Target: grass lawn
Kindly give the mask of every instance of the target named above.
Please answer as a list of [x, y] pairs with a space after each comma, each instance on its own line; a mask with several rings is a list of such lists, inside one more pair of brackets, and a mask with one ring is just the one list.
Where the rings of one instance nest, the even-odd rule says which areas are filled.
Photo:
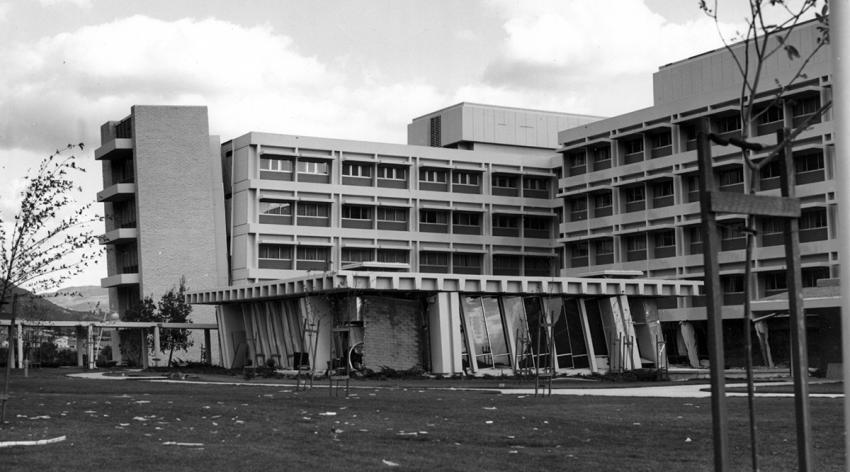
[[[547, 398], [428, 388], [418, 381], [352, 382], [354, 396], [331, 398], [323, 387], [300, 393], [285, 385], [268, 387], [159, 383], [138, 380], [114, 381], [65, 378], [66, 369], [40, 369], [25, 378], [16, 373], [12, 380], [12, 395], [0, 441], [44, 439], [65, 435], [67, 440], [51, 445], [0, 449], [0, 470], [215, 470], [501, 470], [688, 471], [713, 469], [710, 400], [555, 396]], [[797, 470], [792, 399], [757, 399], [761, 470]], [[815, 471], [843, 470], [843, 431], [842, 400], [811, 399]], [[729, 398], [732, 458], [734, 470], [749, 470], [749, 455], [746, 398]], [[441, 381], [432, 381], [427, 387], [441, 387]]]

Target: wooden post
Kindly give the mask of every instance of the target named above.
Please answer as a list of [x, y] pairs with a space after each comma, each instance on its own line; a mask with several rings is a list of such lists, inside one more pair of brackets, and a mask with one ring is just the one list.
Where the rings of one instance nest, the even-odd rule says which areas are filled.
[[17, 356], [16, 363], [18, 369], [22, 369], [24, 364], [24, 350], [23, 327], [21, 321], [17, 321], [16, 327], [17, 333], [16, 344], [17, 352]]
[[158, 367], [159, 360], [162, 358], [160, 347], [161, 338], [160, 327], [158, 324], [153, 327], [153, 350], [152, 348], [153, 355], [153, 359]]
[[[799, 243], [799, 218], [784, 218], [784, 237], [786, 260], [786, 272], [790, 320], [791, 362], [794, 384], [798, 458], [798, 470], [805, 472], [813, 470], [811, 461], [810, 426], [811, 422], [808, 401], [808, 364], [805, 314], [803, 308]], [[795, 196], [795, 169], [791, 147], [791, 142], [786, 142], [779, 160], [781, 165], [780, 180], [782, 197], [792, 198]], [[777, 133], [777, 142], [781, 142], [789, 133], [787, 129]], [[786, 122], [791, 118], [786, 116]]]
[[710, 144], [708, 136], [709, 129], [707, 120], [700, 122], [700, 129], [697, 136], [697, 152], [699, 168], [700, 202], [702, 224], [706, 301], [708, 324], [708, 348], [710, 360], [712, 422], [714, 448], [714, 467], [716, 472], [723, 472], [729, 470], [728, 416], [725, 392], [724, 364], [725, 364], [722, 332], [722, 311], [723, 299], [719, 276], [718, 252], [721, 250], [715, 214], [711, 207], [711, 192], [718, 191], [714, 177]]
[[86, 343], [86, 351], [88, 358], [87, 369], [91, 370], [95, 368], [94, 350], [93, 333], [93, 327], [90, 323], [85, 330], [87, 330]]
[[206, 349], [204, 357], [203, 362], [209, 365], [213, 364], [212, 363], [211, 342], [211, 336], [210, 329], [204, 329], [204, 345]]

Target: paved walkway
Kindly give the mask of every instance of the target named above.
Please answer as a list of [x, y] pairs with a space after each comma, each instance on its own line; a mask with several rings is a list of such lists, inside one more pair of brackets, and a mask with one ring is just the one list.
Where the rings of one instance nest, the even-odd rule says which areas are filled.
[[[633, 387], [587, 388], [572, 388], [560, 386], [553, 386], [551, 395], [631, 397], [692, 398], [707, 398], [711, 396], [710, 385], [689, 383], [680, 385]], [[127, 376], [115, 375], [106, 375], [106, 372], [85, 372], [67, 375], [76, 378], [106, 380], [141, 380], [168, 383], [269, 387], [295, 387], [295, 382], [278, 382], [274, 383], [253, 381], [249, 382], [228, 381], [224, 382], [170, 379], [164, 375], [153, 375], [145, 376], [130, 372]], [[497, 392], [508, 395], [534, 395], [534, 389], [513, 389], [462, 387], [437, 387], [445, 390]], [[767, 388], [779, 386], [791, 386], [793, 382], [756, 382], [756, 397], [793, 398], [794, 393], [775, 393], [759, 392], [758, 388]], [[809, 393], [810, 398], [844, 398], [843, 394]], [[400, 388], [395, 386], [391, 387], [371, 385], [358, 386], [352, 385], [353, 389]], [[727, 389], [746, 388], [746, 383], [730, 383], [725, 385]], [[746, 392], [726, 392], [727, 397], [746, 397]], [[320, 388], [328, 386], [317, 380], [314, 386]], [[813, 381], [812, 384], [825, 382]]]

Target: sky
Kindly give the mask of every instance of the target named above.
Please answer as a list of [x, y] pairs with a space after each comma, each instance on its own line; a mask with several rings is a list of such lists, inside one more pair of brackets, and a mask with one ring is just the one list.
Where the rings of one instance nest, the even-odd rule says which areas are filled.
[[[652, 74], [660, 66], [721, 46], [715, 23], [700, 12], [696, 0], [317, 0], [312, 1], [148, 0], [0, 0], [0, 213], [7, 222], [18, 203], [27, 169], [36, 167], [41, 158], [68, 143], [86, 142], [87, 148], [80, 156], [88, 170], [78, 199], [92, 201], [102, 186], [99, 163], [93, 157], [102, 123], [127, 117], [133, 104], [205, 105], [209, 108], [210, 130], [224, 141], [254, 131], [404, 143], [410, 119], [462, 101], [612, 117], [652, 105]], [[722, 1], [721, 28], [730, 33], [743, 24], [742, 0]], [[97, 285], [106, 274], [105, 261], [72, 281], [71, 285]]]

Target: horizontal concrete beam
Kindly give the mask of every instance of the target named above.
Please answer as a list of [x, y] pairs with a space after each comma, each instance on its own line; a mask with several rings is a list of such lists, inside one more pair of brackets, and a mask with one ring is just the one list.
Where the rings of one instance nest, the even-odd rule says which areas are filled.
[[689, 281], [633, 278], [621, 279], [562, 277], [535, 277], [408, 273], [340, 271], [336, 273], [328, 273], [241, 286], [229, 286], [216, 289], [189, 291], [187, 297], [190, 304], [225, 304], [251, 300], [272, 299], [340, 291], [412, 291], [511, 294], [541, 294], [587, 296], [610, 296], [623, 295], [652, 297], [673, 296], [677, 297], [699, 295], [699, 289], [702, 285], [702, 281]]

